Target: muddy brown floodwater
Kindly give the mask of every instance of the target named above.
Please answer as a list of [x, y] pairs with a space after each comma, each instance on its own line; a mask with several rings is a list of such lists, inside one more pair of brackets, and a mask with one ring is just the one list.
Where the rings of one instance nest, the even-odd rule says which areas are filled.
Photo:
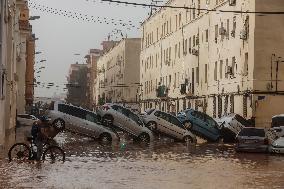
[[65, 188], [69, 189], [74, 188], [121, 189], [129, 188], [158, 189], [179, 189], [230, 188], [284, 188], [284, 156], [273, 156], [265, 154], [257, 154], [235, 153], [233, 145], [221, 144], [210, 144], [204, 143], [193, 146], [187, 146], [181, 143], [175, 143], [168, 140], [161, 140], [148, 146], [141, 145], [128, 142], [104, 146], [88, 138], [68, 133], [62, 133], [56, 139], [66, 152], [68, 160], [64, 163], [20, 163], [14, 162], [8, 163], [7, 156], [4, 151], [0, 160], [0, 188]]

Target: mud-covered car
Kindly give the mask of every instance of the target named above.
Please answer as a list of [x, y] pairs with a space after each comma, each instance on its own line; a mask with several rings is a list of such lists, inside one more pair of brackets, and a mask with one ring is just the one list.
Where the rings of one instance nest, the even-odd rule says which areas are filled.
[[223, 137], [223, 141], [226, 142], [235, 142], [236, 135], [244, 128], [247, 127], [251, 127], [250, 123], [245, 119], [241, 116], [237, 114], [233, 113], [228, 115], [222, 117], [222, 118], [215, 119], [219, 126], [218, 126], [220, 130]]
[[187, 128], [194, 133], [203, 138], [209, 141], [216, 142], [214, 141], [219, 141], [222, 137], [218, 128], [218, 125], [216, 121], [212, 118], [206, 114], [195, 110], [193, 109], [188, 109], [184, 111], [182, 112], [184, 113], [179, 113], [177, 117], [185, 126]]
[[47, 112], [47, 115], [51, 120], [52, 125], [58, 130], [62, 130], [66, 129], [76, 133], [92, 137], [93, 138], [98, 139], [104, 142], [111, 142], [120, 140], [117, 133], [108, 128], [105, 127], [98, 122], [97, 115], [93, 112], [84, 109], [79, 107], [63, 103], [64, 102], [56, 102], [52, 103]]
[[264, 152], [262, 153], [268, 152], [269, 141], [266, 132], [266, 130], [261, 128], [247, 127], [245, 128], [243, 128], [238, 134], [236, 138], [237, 143], [236, 146], [236, 151], [239, 152]]
[[147, 110], [143, 117], [143, 120], [146, 125], [151, 131], [165, 135], [178, 140], [186, 142], [196, 142], [196, 136], [189, 131], [185, 127], [177, 118], [178, 117], [171, 115], [173, 114], [167, 113], [159, 110], [153, 109], [149, 109], [151, 110]]
[[140, 117], [134, 113], [129, 109], [122, 106], [122, 105], [110, 103], [108, 103], [100, 107], [97, 111], [97, 113], [101, 122], [106, 126], [113, 128], [117, 128], [133, 136], [133, 139], [137, 139], [144, 142], [149, 142], [153, 140], [154, 139], [153, 134], [144, 124]]

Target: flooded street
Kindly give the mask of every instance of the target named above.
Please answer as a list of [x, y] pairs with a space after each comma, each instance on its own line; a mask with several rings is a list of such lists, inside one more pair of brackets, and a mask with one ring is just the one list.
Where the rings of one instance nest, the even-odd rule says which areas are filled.
[[198, 144], [196, 147], [192, 146], [187, 146], [182, 143], [175, 143], [168, 140], [161, 140], [149, 146], [140, 145], [131, 142], [109, 145], [102, 145], [88, 138], [68, 133], [62, 133], [56, 138], [58, 142], [64, 149], [66, 153], [66, 162], [51, 164], [46, 162], [42, 163], [15, 163], [17, 162], [8, 163], [7, 158], [4, 152], [0, 161], [1, 188], [107, 188], [122, 188], [221, 188], [284, 188], [284, 156], [273, 156], [262, 154], [247, 154], [243, 153], [239, 154], [235, 153], [233, 146], [224, 144]]

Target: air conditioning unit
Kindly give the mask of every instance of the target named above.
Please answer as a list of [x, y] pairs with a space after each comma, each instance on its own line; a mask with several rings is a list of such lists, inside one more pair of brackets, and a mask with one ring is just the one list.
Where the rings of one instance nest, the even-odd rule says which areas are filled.
[[222, 35], [226, 35], [227, 33], [227, 32], [224, 27], [221, 27], [219, 30], [219, 34]]
[[240, 33], [240, 39], [245, 40], [247, 40], [248, 35], [247, 37], [247, 31], [246, 30], [242, 30]]
[[200, 55], [199, 54], [199, 51], [196, 49], [192, 49], [192, 54], [196, 56]]
[[230, 66], [228, 66], [226, 72], [226, 74], [232, 75], [233, 73], [233, 68]]
[[229, 6], [236, 6], [236, 0], [229, 0]]

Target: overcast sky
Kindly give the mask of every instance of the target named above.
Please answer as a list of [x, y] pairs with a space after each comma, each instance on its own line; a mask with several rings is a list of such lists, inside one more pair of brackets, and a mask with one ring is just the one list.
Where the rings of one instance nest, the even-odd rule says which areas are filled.
[[[30, 7], [30, 16], [40, 16], [39, 20], [30, 21], [33, 27], [33, 31], [39, 39], [36, 42], [36, 50], [43, 53], [36, 55], [36, 62], [45, 59], [48, 61], [41, 63], [36, 63], [36, 69], [42, 66], [47, 67], [42, 72], [38, 74], [40, 77], [37, 81], [48, 83], [54, 82], [59, 88], [54, 87], [50, 89], [46, 89], [45, 87], [38, 87], [35, 91], [35, 96], [51, 97], [55, 93], [62, 93], [70, 64], [77, 62], [82, 63], [84, 62], [84, 57], [90, 48], [101, 48], [100, 44], [102, 40], [106, 40], [108, 35], [112, 30], [117, 29], [123, 30], [123, 33], [128, 35], [128, 37], [140, 37], [140, 31], [136, 28], [140, 26], [140, 22], [147, 18], [150, 9], [146, 8], [136, 7], [103, 2], [99, 0], [28, 0], [32, 5], [37, 5], [37, 8]], [[98, 21], [115, 22], [108, 24], [106, 23], [90, 22], [69, 17], [47, 12], [48, 8], [59, 9], [66, 11], [71, 11], [70, 15], [75, 15], [72, 13], [87, 15], [88, 18], [95, 18], [94, 20]], [[129, 30], [129, 26], [127, 27], [119, 25], [120, 19], [124, 23], [133, 23], [136, 27]], [[151, 0], [127, 0], [130, 2], [140, 2], [147, 3]], [[110, 39], [116, 40], [122, 38], [117, 34]], [[79, 56], [74, 54], [80, 54]]]

